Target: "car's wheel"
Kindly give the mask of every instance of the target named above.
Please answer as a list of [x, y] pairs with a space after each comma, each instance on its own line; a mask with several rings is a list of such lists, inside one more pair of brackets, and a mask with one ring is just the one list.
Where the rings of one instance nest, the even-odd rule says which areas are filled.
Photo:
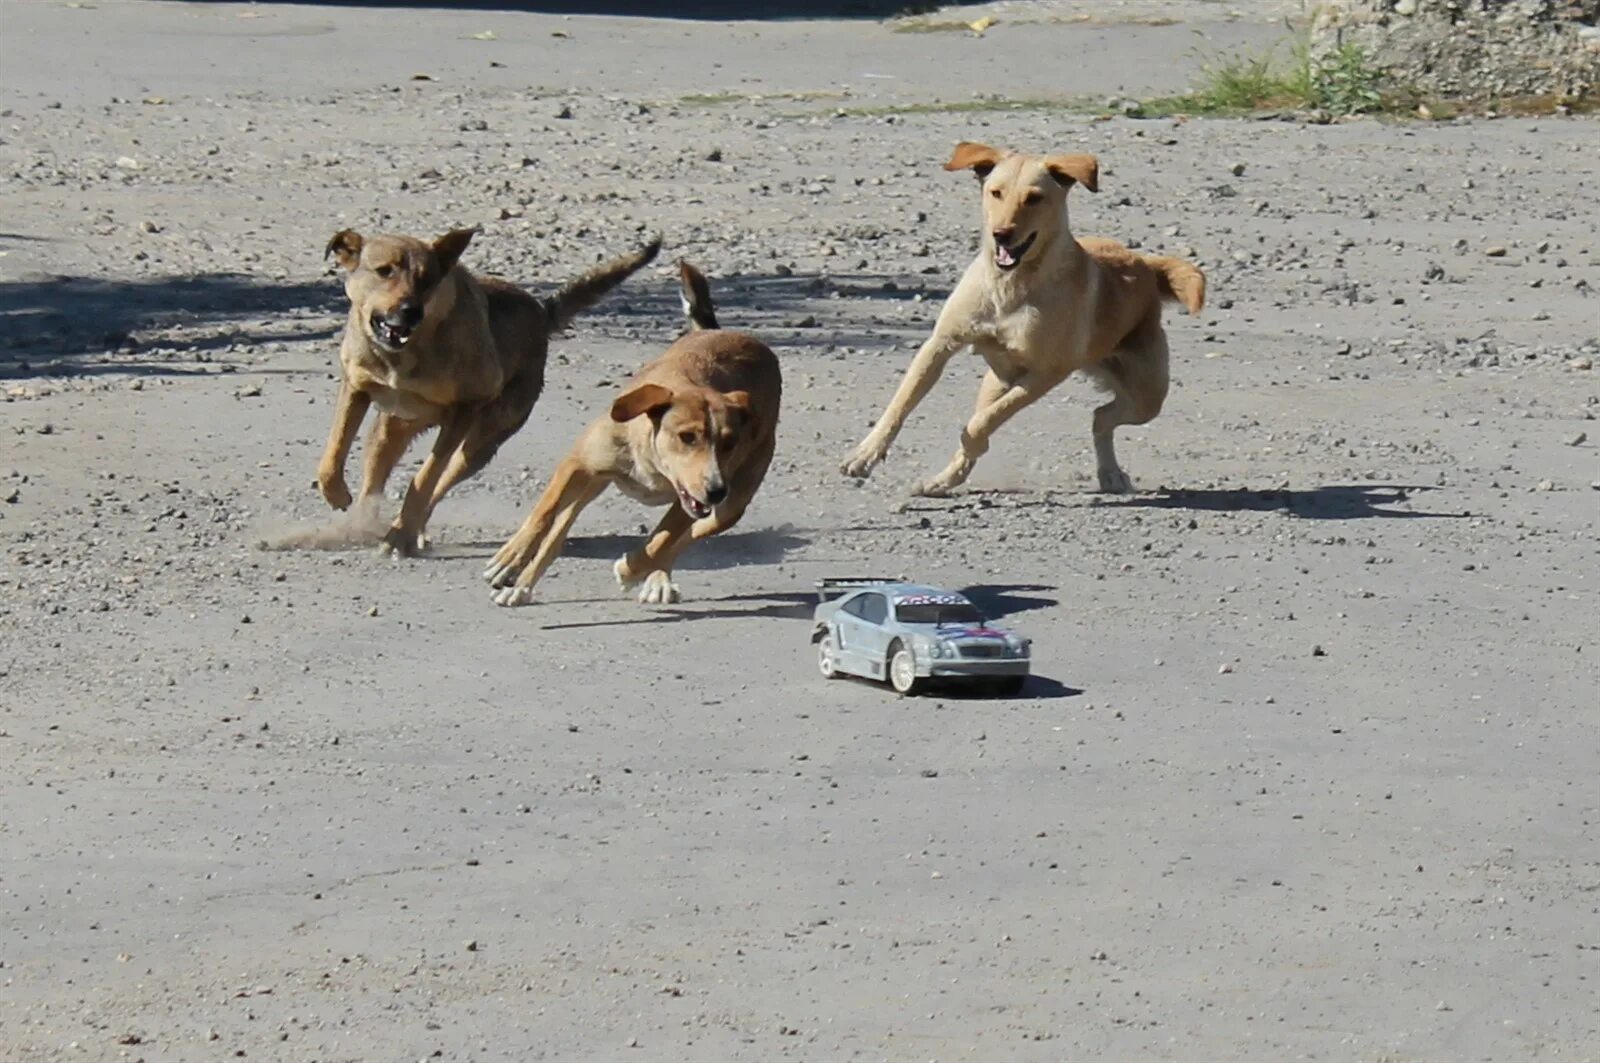
[[891, 648], [888, 662], [887, 673], [890, 684], [895, 691], [903, 695], [914, 695], [920, 692], [926, 685], [924, 678], [916, 676], [916, 665], [911, 649], [903, 643], [896, 642]]
[[821, 674], [825, 679], [836, 679], [841, 675], [837, 663], [833, 636], [830, 632], [822, 636], [818, 643], [818, 667]]
[[1011, 676], [997, 680], [994, 685], [995, 691], [1002, 696], [1016, 696], [1023, 691], [1027, 676]]

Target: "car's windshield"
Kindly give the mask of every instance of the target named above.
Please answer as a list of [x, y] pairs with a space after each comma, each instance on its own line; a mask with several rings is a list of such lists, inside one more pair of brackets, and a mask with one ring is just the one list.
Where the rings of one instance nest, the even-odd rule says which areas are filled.
[[896, 616], [901, 622], [911, 624], [981, 624], [984, 619], [980, 612], [968, 602], [959, 604], [899, 604], [896, 608]]

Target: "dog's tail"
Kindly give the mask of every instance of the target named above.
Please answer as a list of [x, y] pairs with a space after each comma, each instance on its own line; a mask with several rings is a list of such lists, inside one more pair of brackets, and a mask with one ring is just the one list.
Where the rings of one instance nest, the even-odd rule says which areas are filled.
[[607, 261], [563, 285], [558, 291], [543, 301], [551, 332], [565, 329], [577, 315], [595, 304], [607, 293], [654, 259], [661, 246], [661, 237], [655, 237], [649, 244], [635, 252]]
[[688, 262], [680, 260], [679, 265], [681, 281], [681, 299], [683, 310], [689, 322], [691, 330], [716, 330], [720, 328], [716, 318], [709, 285], [704, 275]]
[[1176, 300], [1184, 305], [1191, 314], [1197, 313], [1203, 308], [1206, 288], [1205, 276], [1199, 268], [1184, 260], [1174, 257], [1148, 256], [1147, 261], [1157, 272], [1158, 287], [1164, 297]]

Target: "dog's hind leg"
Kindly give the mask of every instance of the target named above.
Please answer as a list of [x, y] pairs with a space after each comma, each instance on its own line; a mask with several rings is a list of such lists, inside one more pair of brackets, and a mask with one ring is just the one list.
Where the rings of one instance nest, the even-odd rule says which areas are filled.
[[1112, 357], [1090, 371], [1095, 380], [1112, 391], [1113, 399], [1095, 409], [1093, 417], [1093, 438], [1100, 491], [1110, 493], [1125, 493], [1133, 490], [1132, 481], [1118, 464], [1112, 435], [1118, 426], [1147, 423], [1159, 414], [1169, 387], [1167, 340], [1158, 320], [1150, 320], [1143, 324], [1121, 344]]
[[431, 518], [433, 511], [448, 491], [461, 482], [481, 472], [493, 458], [501, 446], [522, 427], [531, 413], [532, 401], [519, 408], [501, 409], [492, 407], [473, 423], [433, 490], [424, 523]]
[[933, 497], [943, 496], [967, 480], [977, 460], [989, 449], [989, 439], [997, 429], [1013, 416], [1042, 397], [1065, 378], [1065, 374], [1044, 374], [1025, 373], [1009, 386], [991, 370], [980, 389], [978, 408], [962, 431], [960, 447], [948, 466], [937, 476], [917, 489], [916, 494]]
[[531, 601], [532, 589], [563, 547], [571, 527], [579, 512], [603, 492], [609, 481], [584, 469], [578, 461], [568, 458], [559, 466], [549, 486], [522, 527], [497, 553], [484, 575], [497, 589], [492, 598], [500, 606], [521, 606]]
[[337, 511], [348, 508], [352, 500], [345, 478], [345, 463], [361, 423], [371, 404], [371, 397], [365, 392], [352, 389], [348, 383], [341, 383], [334, 419], [324, 452], [319, 463], [317, 478], [320, 491], [327, 503]]
[[434, 490], [450, 457], [460, 445], [468, 429], [472, 412], [464, 409], [450, 411], [441, 424], [432, 449], [406, 491], [400, 512], [383, 538], [382, 551], [393, 556], [415, 556], [424, 546], [423, 534]]

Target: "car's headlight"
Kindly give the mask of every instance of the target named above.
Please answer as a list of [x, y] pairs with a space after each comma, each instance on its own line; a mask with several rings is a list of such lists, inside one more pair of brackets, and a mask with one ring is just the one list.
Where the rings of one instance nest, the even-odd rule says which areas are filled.
[[1029, 657], [1031, 644], [1029, 640], [1015, 636], [1007, 636], [1005, 642], [1009, 656], [1016, 658]]
[[914, 651], [922, 657], [932, 659], [942, 659], [951, 658], [956, 655], [954, 646], [947, 641], [924, 635], [914, 635], [912, 642]]

